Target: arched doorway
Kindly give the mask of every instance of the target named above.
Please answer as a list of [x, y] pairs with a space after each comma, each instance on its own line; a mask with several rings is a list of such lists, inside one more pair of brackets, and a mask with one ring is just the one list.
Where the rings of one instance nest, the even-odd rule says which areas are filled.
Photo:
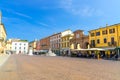
[[84, 43], [84, 48], [88, 48], [89, 43], [87, 42]]

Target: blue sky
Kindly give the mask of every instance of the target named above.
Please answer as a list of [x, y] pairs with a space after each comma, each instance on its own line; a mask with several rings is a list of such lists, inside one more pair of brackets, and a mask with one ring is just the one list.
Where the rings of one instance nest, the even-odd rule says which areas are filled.
[[85, 34], [88, 34], [88, 31], [94, 29], [101, 27], [103, 27], [107, 24], [110, 25], [120, 23], [120, 0], [0, 0], [0, 9], [2, 12], [3, 18], [2, 16], [2, 21], [4, 24], [7, 31], [7, 38], [17, 38], [26, 39], [30, 41], [34, 40], [35, 39], [40, 39], [55, 33], [63, 31], [67, 29], [72, 29], [70, 30], [74, 31], [78, 29], [84, 30]]

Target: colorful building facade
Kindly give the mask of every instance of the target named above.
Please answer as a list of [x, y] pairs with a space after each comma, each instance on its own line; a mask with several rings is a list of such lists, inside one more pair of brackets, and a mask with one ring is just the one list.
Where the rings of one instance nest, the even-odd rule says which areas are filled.
[[41, 49], [40, 40], [38, 40], [36, 44], [36, 50], [40, 50]]
[[10, 39], [6, 41], [6, 49], [7, 51], [11, 51], [12, 49], [12, 39]]
[[60, 50], [61, 44], [60, 46], [61, 40], [61, 33], [57, 33], [50, 36], [50, 47], [52, 51], [58, 55], [60, 55]]
[[33, 51], [36, 51], [37, 49], [36, 50], [37, 46], [37, 42], [39, 41], [35, 40], [30, 42], [29, 43], [29, 47], [32, 47]]
[[2, 15], [0, 11], [0, 53], [5, 53], [6, 45], [6, 39], [7, 35], [6, 30], [3, 23], [2, 22]]
[[40, 43], [40, 50], [49, 50], [50, 46], [50, 37], [46, 37], [46, 38], [41, 39], [39, 45]]
[[62, 32], [61, 33], [61, 52], [64, 52], [61, 54], [66, 54], [67, 52], [67, 55], [70, 50], [70, 41], [73, 37], [74, 35], [72, 31], [70, 30], [66, 30]]
[[18, 54], [28, 54], [28, 51], [29, 45], [27, 40], [20, 40], [16, 41], [12, 41], [12, 51], [15, 51], [17, 55]]
[[73, 32], [74, 34], [73, 38], [70, 40], [70, 44], [73, 44], [75, 49], [77, 49], [78, 44], [81, 46], [79, 47], [84, 49], [88, 48], [89, 40], [89, 36], [85, 35], [84, 34], [83, 30], [77, 30]]
[[89, 39], [90, 47], [94, 48], [109, 47], [120, 47], [120, 24], [114, 24], [116, 25], [112, 25], [97, 29], [89, 31]]

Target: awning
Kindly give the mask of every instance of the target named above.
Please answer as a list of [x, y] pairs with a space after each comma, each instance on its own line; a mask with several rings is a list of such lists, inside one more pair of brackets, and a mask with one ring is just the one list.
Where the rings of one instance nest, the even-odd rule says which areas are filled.
[[105, 51], [110, 50], [114, 50], [116, 48], [90, 48], [88, 49], [70, 49], [73, 51]]
[[70, 48], [62, 48], [61, 51], [65, 51], [70, 50]]
[[113, 50], [120, 50], [120, 47], [117, 47]]
[[33, 52], [47, 52], [49, 50], [36, 50]]

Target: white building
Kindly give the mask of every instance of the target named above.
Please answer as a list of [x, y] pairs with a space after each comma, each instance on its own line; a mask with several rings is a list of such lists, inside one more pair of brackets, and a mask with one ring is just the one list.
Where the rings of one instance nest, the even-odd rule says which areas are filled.
[[28, 52], [28, 41], [23, 40], [19, 40], [17, 41], [13, 41], [12, 44], [12, 50], [16, 52], [16, 54], [20, 54], [18, 53], [23, 54], [27, 54]]

